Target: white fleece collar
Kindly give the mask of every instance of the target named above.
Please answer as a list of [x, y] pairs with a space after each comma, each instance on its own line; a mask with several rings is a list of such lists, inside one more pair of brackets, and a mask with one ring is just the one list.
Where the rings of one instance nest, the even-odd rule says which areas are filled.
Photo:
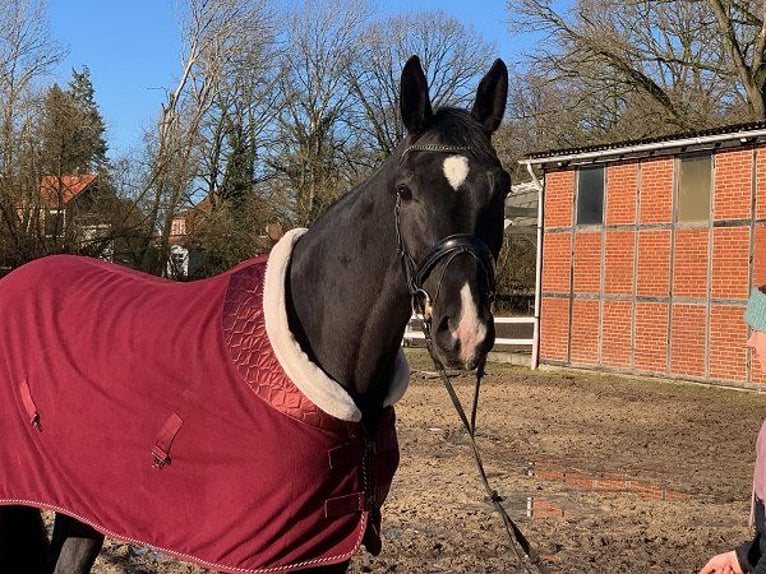
[[[310, 361], [297, 342], [290, 331], [287, 317], [284, 286], [289, 262], [294, 244], [307, 230], [302, 228], [296, 228], [286, 233], [273, 248], [268, 259], [264, 282], [263, 306], [266, 331], [275, 354], [283, 370], [301, 392], [313, 403], [324, 412], [336, 418], [346, 421], [357, 422], [361, 421], [361, 413], [351, 397], [344, 388], [331, 378], [318, 366]], [[385, 403], [386, 407], [392, 405], [404, 396], [409, 380], [409, 365], [401, 348], [395, 361], [395, 370]]]

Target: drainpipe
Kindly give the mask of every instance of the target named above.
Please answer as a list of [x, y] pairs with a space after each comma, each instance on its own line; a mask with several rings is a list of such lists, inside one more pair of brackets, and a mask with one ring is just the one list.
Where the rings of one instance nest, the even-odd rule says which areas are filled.
[[536, 264], [535, 287], [533, 336], [531, 363], [531, 369], [537, 369], [539, 361], [540, 323], [541, 287], [541, 281], [543, 226], [543, 213], [544, 187], [535, 175], [530, 161], [526, 161], [525, 164], [527, 169], [538, 192], [538, 208], [536, 230]]

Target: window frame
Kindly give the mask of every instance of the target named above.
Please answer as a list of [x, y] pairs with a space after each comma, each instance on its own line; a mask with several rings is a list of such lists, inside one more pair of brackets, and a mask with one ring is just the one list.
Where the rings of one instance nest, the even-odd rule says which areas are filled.
[[[575, 216], [574, 221], [576, 226], [600, 226], [604, 224], [607, 183], [607, 173], [606, 166], [602, 165], [592, 165], [594, 166], [579, 167], [576, 172]], [[584, 201], [580, 198], [584, 197], [583, 191], [586, 191], [586, 196], [594, 192], [593, 188], [584, 190], [582, 183], [582, 174], [585, 172], [595, 172], [601, 170], [600, 209], [600, 216], [598, 221], [591, 221], [581, 222], [581, 214], [586, 212], [582, 210]], [[591, 199], [590, 203], [595, 204]]]
[[[674, 224], [685, 226], [707, 226], [710, 222], [712, 218], [712, 205], [713, 197], [715, 156], [711, 151], [701, 152], [681, 155], [676, 157], [676, 171], [674, 190], [674, 208], [673, 218]], [[704, 160], [706, 159], [708, 163], [707, 184], [707, 206], [706, 215], [701, 218], [682, 218], [682, 203], [688, 200], [690, 196], [688, 192], [683, 192], [682, 188], [683, 182], [683, 168], [684, 162]]]

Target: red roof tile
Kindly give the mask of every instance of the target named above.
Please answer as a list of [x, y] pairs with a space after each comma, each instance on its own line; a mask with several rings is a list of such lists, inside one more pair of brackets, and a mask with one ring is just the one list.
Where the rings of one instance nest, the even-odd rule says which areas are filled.
[[45, 176], [41, 179], [40, 192], [42, 206], [53, 208], [58, 207], [60, 204], [65, 205], [80, 194], [94, 182], [97, 176], [94, 174], [85, 174], [81, 175], [69, 175], [60, 177], [54, 176]]

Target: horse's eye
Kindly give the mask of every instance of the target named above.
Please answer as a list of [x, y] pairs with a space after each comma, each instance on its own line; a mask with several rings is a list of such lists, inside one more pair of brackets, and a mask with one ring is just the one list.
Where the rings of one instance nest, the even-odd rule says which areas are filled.
[[412, 199], [412, 192], [410, 188], [403, 184], [399, 184], [401, 185], [396, 186], [395, 191], [396, 195], [400, 197], [403, 201], [407, 201]]

